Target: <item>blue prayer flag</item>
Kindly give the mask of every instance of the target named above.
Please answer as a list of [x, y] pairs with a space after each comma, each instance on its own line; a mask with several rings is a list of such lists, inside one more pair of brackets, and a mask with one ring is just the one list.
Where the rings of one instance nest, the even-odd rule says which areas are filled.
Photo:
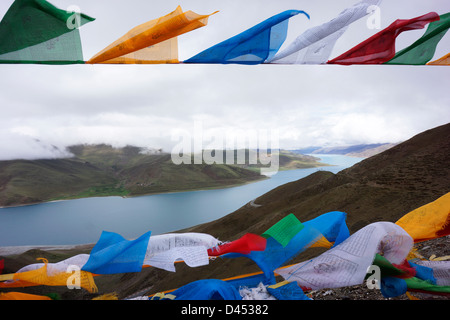
[[121, 235], [111, 232], [103, 231], [99, 240], [91, 251], [89, 259], [82, 268], [82, 270], [97, 274], [112, 274], [134, 272], [141, 272], [151, 232], [147, 232], [136, 240], [126, 240]]
[[183, 62], [186, 63], [216, 63], [227, 64], [231, 63], [244, 64], [259, 64], [272, 57], [277, 53], [286, 38], [288, 26], [288, 19], [298, 14], [303, 13], [309, 18], [309, 16], [306, 12], [297, 10], [287, 10], [272, 17], [243, 32], [204, 51]]
[[311, 220], [302, 223], [306, 226], [311, 227], [317, 229], [329, 242], [334, 242], [334, 246], [336, 246], [342, 242], [350, 236], [350, 233], [347, 226], [346, 222], [346, 218], [347, 214], [344, 212], [337, 211], [333, 211], [321, 215]]
[[222, 280], [214, 279], [205, 279], [192, 282], [178, 289], [171, 293], [175, 300], [242, 300], [238, 289], [232, 285]]

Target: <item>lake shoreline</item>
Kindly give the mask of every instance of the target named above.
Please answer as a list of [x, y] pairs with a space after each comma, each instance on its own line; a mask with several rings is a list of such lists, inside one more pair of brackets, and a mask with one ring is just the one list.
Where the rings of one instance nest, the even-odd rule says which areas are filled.
[[0, 247], [0, 256], [5, 256], [3, 257], [18, 255], [22, 254], [30, 250], [54, 251], [56, 250], [67, 251], [78, 251], [76, 250], [84, 251], [88, 250], [89, 252], [95, 245], [95, 243], [89, 243], [87, 244], [61, 245], [28, 245], [8, 246]]
[[167, 194], [173, 194], [187, 192], [203, 191], [212, 190], [217, 190], [231, 188], [241, 186], [266, 180], [271, 178], [267, 176], [263, 176], [260, 178], [248, 181], [241, 183], [219, 186], [205, 187], [197, 189], [189, 189], [177, 191], [165, 191], [146, 193], [139, 194], [133, 195], [122, 196], [118, 195], [97, 195], [85, 197], [77, 197], [65, 199], [59, 199], [46, 201], [34, 202], [22, 204], [13, 205], [5, 206], [0, 206], [0, 209], [4, 209], [15, 208], [38, 205], [48, 203], [52, 203], [75, 200], [93, 198], [119, 197], [122, 198], [134, 198], [154, 195]]
[[[262, 181], [272, 177], [263, 175], [259, 178], [241, 183], [219, 186], [205, 187], [197, 189], [189, 189], [177, 191], [166, 191], [146, 193], [139, 194], [133, 195], [122, 196], [118, 195], [97, 195], [85, 197], [76, 197], [64, 199], [58, 199], [45, 201], [34, 202], [22, 204], [18, 204], [6, 206], [0, 206], [0, 209], [16, 208], [21, 207], [37, 205], [47, 203], [52, 203], [64, 201], [69, 201], [74, 200], [91, 198], [110, 197], [133, 198], [144, 196], [158, 195], [163, 194], [171, 194], [178, 193], [199, 191], [214, 190], [231, 188], [245, 185]], [[277, 172], [296, 170], [301, 169], [324, 168], [331, 167], [337, 165], [322, 163], [320, 165], [307, 167], [303, 168], [280, 168]]]

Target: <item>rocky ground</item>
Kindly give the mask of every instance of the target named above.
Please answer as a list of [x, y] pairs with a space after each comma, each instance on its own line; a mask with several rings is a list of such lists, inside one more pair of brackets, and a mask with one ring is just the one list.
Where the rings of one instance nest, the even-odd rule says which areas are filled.
[[[412, 299], [427, 300], [450, 300], [450, 296], [428, 294], [415, 292], [401, 295], [401, 296], [393, 298], [386, 298], [382, 295], [380, 290], [374, 289], [370, 289], [364, 284], [360, 285], [333, 289], [327, 289], [312, 291], [307, 294], [314, 300], [408, 300]], [[450, 236], [439, 238], [415, 244], [414, 246], [417, 250], [417, 254], [421, 255], [425, 259], [431, 260], [435, 258], [444, 257], [450, 255], [450, 249], [449, 245], [450, 241]]]

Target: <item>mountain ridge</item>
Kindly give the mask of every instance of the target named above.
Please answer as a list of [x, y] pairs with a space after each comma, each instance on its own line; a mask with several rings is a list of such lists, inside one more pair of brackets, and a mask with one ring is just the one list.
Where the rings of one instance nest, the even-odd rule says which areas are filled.
[[364, 144], [341, 146], [334, 146], [324, 147], [314, 146], [303, 148], [291, 150], [293, 152], [297, 152], [303, 154], [309, 154], [313, 155], [324, 154], [336, 154], [349, 156], [362, 157], [366, 158], [382, 152], [398, 144], [399, 143], [377, 143], [375, 144]]

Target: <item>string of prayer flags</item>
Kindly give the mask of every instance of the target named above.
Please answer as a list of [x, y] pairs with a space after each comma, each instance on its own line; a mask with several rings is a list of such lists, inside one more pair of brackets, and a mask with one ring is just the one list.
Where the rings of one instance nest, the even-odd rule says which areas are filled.
[[177, 36], [189, 32], [207, 25], [209, 17], [217, 12], [207, 15], [199, 15], [191, 11], [183, 12], [179, 5], [176, 10], [160, 18], [149, 21], [134, 28], [90, 59], [85, 63], [92, 64], [104, 63], [113, 64], [133, 64], [137, 63], [141, 64], [164, 63], [178, 63], [178, 47]]
[[91, 252], [88, 260], [82, 268], [82, 270], [97, 274], [109, 274], [135, 272], [140, 272], [142, 269], [145, 256], [151, 232], [150, 231], [144, 234], [135, 240], [127, 240], [117, 233], [103, 231], [99, 240], [94, 247]]
[[57, 8], [51, 4], [44, 0], [15, 0], [5, 15], [0, 23], [0, 63], [18, 63], [23, 64], [27, 63], [48, 64], [80, 64], [84, 63], [80, 34], [78, 28], [85, 24], [95, 20], [95, 19], [81, 13], [73, 12], [69, 12]]
[[212, 47], [203, 51], [187, 60], [183, 63], [211, 63], [228, 64], [232, 63], [253, 65], [262, 63], [268, 59], [269, 60], [276, 54], [286, 39], [289, 19], [294, 16], [300, 14], [304, 14], [309, 20], [309, 16], [306, 12], [297, 10], [287, 10], [276, 15], [239, 34]]
[[346, 216], [344, 212], [335, 211], [324, 214], [302, 224], [293, 214], [290, 214], [279, 221], [262, 234], [267, 240], [266, 248], [262, 251], [253, 251], [247, 254], [236, 253], [225, 255], [226, 258], [246, 257], [254, 261], [259, 267], [263, 271], [264, 277], [263, 283], [271, 284], [275, 283], [274, 271], [289, 261], [308, 248], [315, 246], [319, 242], [323, 242], [330, 243], [327, 238], [338, 244], [348, 238], [349, 232], [345, 222]]
[[382, 0], [364, 0], [341, 12], [337, 17], [326, 23], [309, 29], [296, 38], [288, 47], [275, 55], [272, 59], [267, 61], [267, 63], [292, 64], [325, 64], [328, 60], [337, 41], [346, 31], [352, 23], [368, 15], [370, 11], [370, 6], [378, 6]]
[[[298, 232], [292, 236], [288, 243], [284, 246], [277, 240], [271, 237], [267, 238], [267, 243], [264, 251], [253, 251], [247, 254], [243, 254], [233, 253], [224, 256], [227, 258], [246, 257], [254, 261], [263, 272], [265, 276], [264, 284], [274, 284], [275, 282], [274, 270], [280, 267], [308, 248], [319, 239], [323, 236], [318, 230], [311, 227], [304, 227]], [[283, 220], [281, 224], [285, 224]]]
[[398, 35], [405, 31], [424, 28], [426, 24], [439, 20], [439, 15], [433, 11], [429, 13], [412, 19], [398, 19], [386, 28], [339, 56], [329, 61], [328, 64], [340, 64], [344, 65], [361, 64], [381, 64], [387, 62], [395, 56], [395, 42]]
[[408, 213], [398, 220], [396, 224], [403, 228], [413, 238], [415, 242], [420, 242], [448, 235], [450, 234], [450, 192], [435, 200]]
[[410, 261], [407, 262], [414, 269], [415, 273], [408, 276], [405, 276], [404, 272], [395, 265], [390, 264], [387, 260], [380, 256], [377, 256], [373, 263], [381, 268], [381, 291], [384, 297], [389, 298], [400, 296], [408, 291], [442, 295], [450, 295], [450, 283], [438, 282], [436, 275], [439, 275], [440, 271], [449, 266], [438, 265], [439, 263], [432, 268], [424, 266], [430, 261], [420, 261], [417, 263], [425, 263], [425, 265], [419, 265]]
[[430, 23], [424, 35], [410, 46], [398, 52], [393, 59], [390, 60], [385, 64], [419, 65], [424, 65], [432, 59], [435, 53], [437, 45], [445, 35], [450, 27], [450, 13], [441, 15], [439, 20]]

